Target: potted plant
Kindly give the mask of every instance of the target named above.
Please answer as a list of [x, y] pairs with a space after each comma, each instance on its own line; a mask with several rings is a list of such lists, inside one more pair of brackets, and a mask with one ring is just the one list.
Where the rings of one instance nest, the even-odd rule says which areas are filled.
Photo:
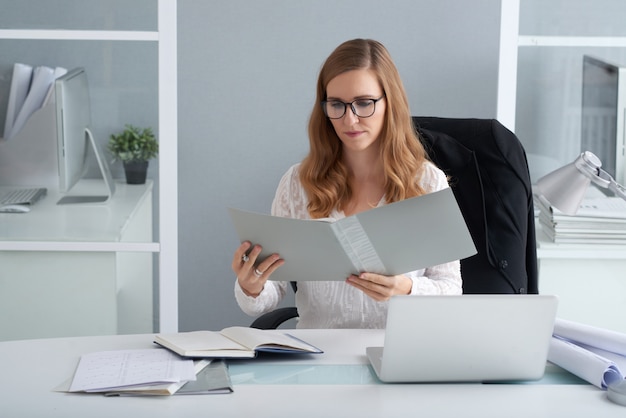
[[145, 128], [141, 129], [128, 123], [120, 134], [111, 134], [107, 149], [113, 154], [114, 158], [122, 161], [124, 167], [127, 184], [144, 184], [145, 182], [149, 160], [157, 156], [158, 152], [158, 143], [151, 128]]

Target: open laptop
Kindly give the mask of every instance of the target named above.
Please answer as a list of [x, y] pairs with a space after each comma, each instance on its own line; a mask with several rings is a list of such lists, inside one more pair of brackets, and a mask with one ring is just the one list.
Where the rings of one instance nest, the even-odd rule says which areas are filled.
[[487, 382], [533, 380], [540, 379], [544, 374], [558, 303], [557, 297], [549, 295], [460, 295], [456, 296], [395, 296], [390, 300], [385, 335], [384, 347], [366, 347], [366, 353], [378, 378], [384, 382]]

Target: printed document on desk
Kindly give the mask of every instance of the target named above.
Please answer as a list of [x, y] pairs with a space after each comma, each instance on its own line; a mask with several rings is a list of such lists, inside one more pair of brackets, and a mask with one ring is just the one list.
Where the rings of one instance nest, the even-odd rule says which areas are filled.
[[[114, 392], [119, 393], [126, 390], [136, 391], [140, 389], [146, 394], [151, 391], [155, 394], [171, 394], [190, 380], [196, 380], [196, 372], [193, 361], [186, 359], [182, 359], [167, 350], [157, 349], [145, 349], [143, 350], [120, 350], [96, 352], [82, 355], [69, 388], [68, 392], [85, 392], [89, 393], [100, 392], [105, 393]], [[170, 390], [170, 384], [179, 384], [176, 388]], [[149, 389], [145, 386], [155, 386]]]
[[229, 208], [230, 214], [240, 240], [263, 246], [260, 259], [277, 252], [286, 263], [272, 274], [272, 280], [283, 281], [324, 281], [331, 280], [344, 281], [349, 275], [369, 272], [390, 275], [400, 274], [468, 257], [475, 254], [476, 250], [464, 220], [451, 189], [447, 188], [436, 192], [379, 207], [335, 221], [323, 220], [303, 220], [279, 217]]

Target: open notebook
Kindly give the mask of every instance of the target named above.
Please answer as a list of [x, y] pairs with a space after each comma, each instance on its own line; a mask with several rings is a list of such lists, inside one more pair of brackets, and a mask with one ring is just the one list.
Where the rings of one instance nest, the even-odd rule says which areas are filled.
[[452, 382], [537, 380], [543, 376], [556, 315], [558, 301], [555, 296], [543, 295], [461, 295], [457, 296], [395, 296], [390, 301], [385, 336], [384, 347], [367, 347], [366, 353], [379, 379], [385, 382]]

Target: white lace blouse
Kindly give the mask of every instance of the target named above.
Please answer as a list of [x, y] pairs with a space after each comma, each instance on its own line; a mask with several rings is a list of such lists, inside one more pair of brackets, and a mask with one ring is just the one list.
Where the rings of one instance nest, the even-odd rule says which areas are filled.
[[[296, 303], [299, 312], [298, 328], [385, 328], [388, 302], [379, 302], [372, 299], [359, 290], [341, 281], [321, 281], [317, 282], [297, 282]], [[411, 294], [462, 294], [462, 284], [459, 261], [455, 261], [407, 273], [405, 274], [413, 280]], [[308, 199], [298, 177], [299, 164], [295, 164], [287, 171], [280, 181], [272, 206], [271, 215], [302, 219], [311, 219], [307, 210]], [[235, 286], [235, 295], [240, 308], [249, 315], [257, 316], [275, 309], [289, 288], [289, 282], [280, 282], [268, 280], [260, 295], [256, 297], [247, 296], [236, 281]], [[422, 187], [429, 193], [448, 187], [445, 174], [431, 163], [427, 163], [421, 183]], [[345, 217], [343, 213], [336, 210], [329, 217], [337, 219]], [[378, 206], [385, 204], [384, 196]], [[415, 237], [426, 241], [429, 237]], [[294, 276], [293, 281], [299, 281]]]

